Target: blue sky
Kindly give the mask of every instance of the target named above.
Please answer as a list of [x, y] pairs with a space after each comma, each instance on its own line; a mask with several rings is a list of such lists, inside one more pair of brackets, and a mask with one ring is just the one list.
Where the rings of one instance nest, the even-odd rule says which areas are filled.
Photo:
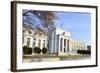
[[[76, 12], [62, 12], [58, 11], [56, 12], [55, 10], [54, 14], [58, 17], [57, 18], [55, 21], [56, 26], [59, 28], [63, 29], [68, 32], [71, 32], [72, 36], [70, 36], [74, 39], [82, 41], [87, 44], [91, 44], [91, 14], [89, 13], [84, 13], [80, 12], [82, 13]], [[28, 10], [23, 10], [23, 12], [27, 11]]]
[[56, 23], [55, 21], [57, 27], [65, 30], [66, 31], [71, 32], [72, 36], [70, 36], [74, 39], [82, 41], [86, 43], [86, 44], [90, 44], [91, 42], [91, 14], [89, 13], [85, 13], [71, 12], [54, 12], [55, 14], [58, 18], [56, 19]]

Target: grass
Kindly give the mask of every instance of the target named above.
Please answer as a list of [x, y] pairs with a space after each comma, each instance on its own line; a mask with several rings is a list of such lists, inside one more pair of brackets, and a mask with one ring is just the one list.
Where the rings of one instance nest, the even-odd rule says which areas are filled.
[[44, 55], [23, 55], [23, 58], [81, 58], [90, 57], [90, 55], [85, 55], [87, 54], [82, 55], [80, 54], [76, 55], [72, 55], [68, 54], [69, 55], [63, 55], [59, 56], [55, 55], [46, 54]]

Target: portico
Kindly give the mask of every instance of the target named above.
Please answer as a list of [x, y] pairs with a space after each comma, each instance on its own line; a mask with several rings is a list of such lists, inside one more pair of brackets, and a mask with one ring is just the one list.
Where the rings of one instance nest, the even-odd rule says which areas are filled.
[[[49, 41], [49, 46], [50, 48], [48, 49], [51, 49], [50, 53], [55, 53], [59, 55], [61, 55], [66, 54], [70, 52], [69, 49], [69, 41], [71, 34], [71, 33], [63, 31], [64, 30], [58, 29], [56, 29], [50, 32], [49, 33], [48, 39]], [[54, 37], [53, 38], [53, 39], [50, 38]], [[52, 43], [53, 43], [53, 44], [52, 45]]]
[[59, 55], [66, 53], [69, 53], [69, 38], [65, 36], [61, 35], [57, 35], [57, 38], [58, 42], [57, 40], [58, 44], [57, 42], [58, 47], [57, 48], [59, 49], [58, 52]]

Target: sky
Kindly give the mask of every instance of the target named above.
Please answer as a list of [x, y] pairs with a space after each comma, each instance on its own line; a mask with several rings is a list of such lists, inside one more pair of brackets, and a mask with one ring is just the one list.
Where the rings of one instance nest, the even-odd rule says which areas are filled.
[[56, 21], [55, 19], [55, 23], [58, 29], [59, 28], [60, 28], [68, 32], [71, 32], [71, 38], [82, 41], [87, 44], [90, 45], [91, 43], [91, 14], [89, 13], [84, 13], [80, 12], [82, 13], [74, 12], [54, 12], [57, 17]]
[[[82, 41], [88, 45], [92, 44], [91, 43], [91, 14], [89, 13], [84, 13], [80, 12], [82, 13], [76, 12], [65, 12], [55, 11], [53, 12], [57, 18], [55, 20], [55, 26], [56, 24], [57, 28], [60, 28], [66, 31], [66, 32], [70, 32], [71, 34], [71, 38], [75, 39], [76, 40]], [[32, 20], [33, 19], [35, 19], [37, 18], [33, 16]], [[23, 12], [27, 11], [28, 10], [23, 10]], [[36, 22], [38, 21], [34, 22], [34, 23], [38, 24]], [[40, 26], [39, 23], [38, 25]]]

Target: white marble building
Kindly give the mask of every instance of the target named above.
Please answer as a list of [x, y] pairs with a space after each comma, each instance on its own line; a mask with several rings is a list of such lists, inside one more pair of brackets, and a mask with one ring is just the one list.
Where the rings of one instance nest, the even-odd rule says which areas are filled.
[[64, 54], [66, 52], [67, 53], [68, 52], [69, 44], [69, 40], [71, 36], [71, 33], [63, 31], [64, 30], [59, 29], [55, 29], [53, 30], [48, 33], [49, 47], [49, 52], [52, 53], [62, 54], [60, 53]]
[[40, 49], [44, 48], [44, 47], [48, 49], [48, 53], [53, 54], [63, 55], [68, 54], [77, 54], [77, 50], [79, 49], [82, 50], [86, 50], [86, 46], [83, 42], [76, 40], [72, 39], [71, 37], [71, 33], [69, 32], [65, 32], [64, 30], [56, 28], [56, 29], [49, 31], [48, 34], [40, 32], [40, 31], [25, 30], [23, 30], [23, 46], [25, 46], [25, 45], [33, 48], [34, 50], [34, 47], [40, 47]]
[[86, 45], [82, 42], [77, 40], [72, 39], [71, 37], [71, 33], [69, 32], [65, 32], [64, 30], [56, 28], [56, 29], [53, 30], [48, 33], [48, 39], [49, 43], [48, 41], [49, 45], [49, 53], [54, 53], [59, 55], [70, 54], [77, 54], [77, 50], [80, 49], [81, 50], [85, 50], [86, 49]]

